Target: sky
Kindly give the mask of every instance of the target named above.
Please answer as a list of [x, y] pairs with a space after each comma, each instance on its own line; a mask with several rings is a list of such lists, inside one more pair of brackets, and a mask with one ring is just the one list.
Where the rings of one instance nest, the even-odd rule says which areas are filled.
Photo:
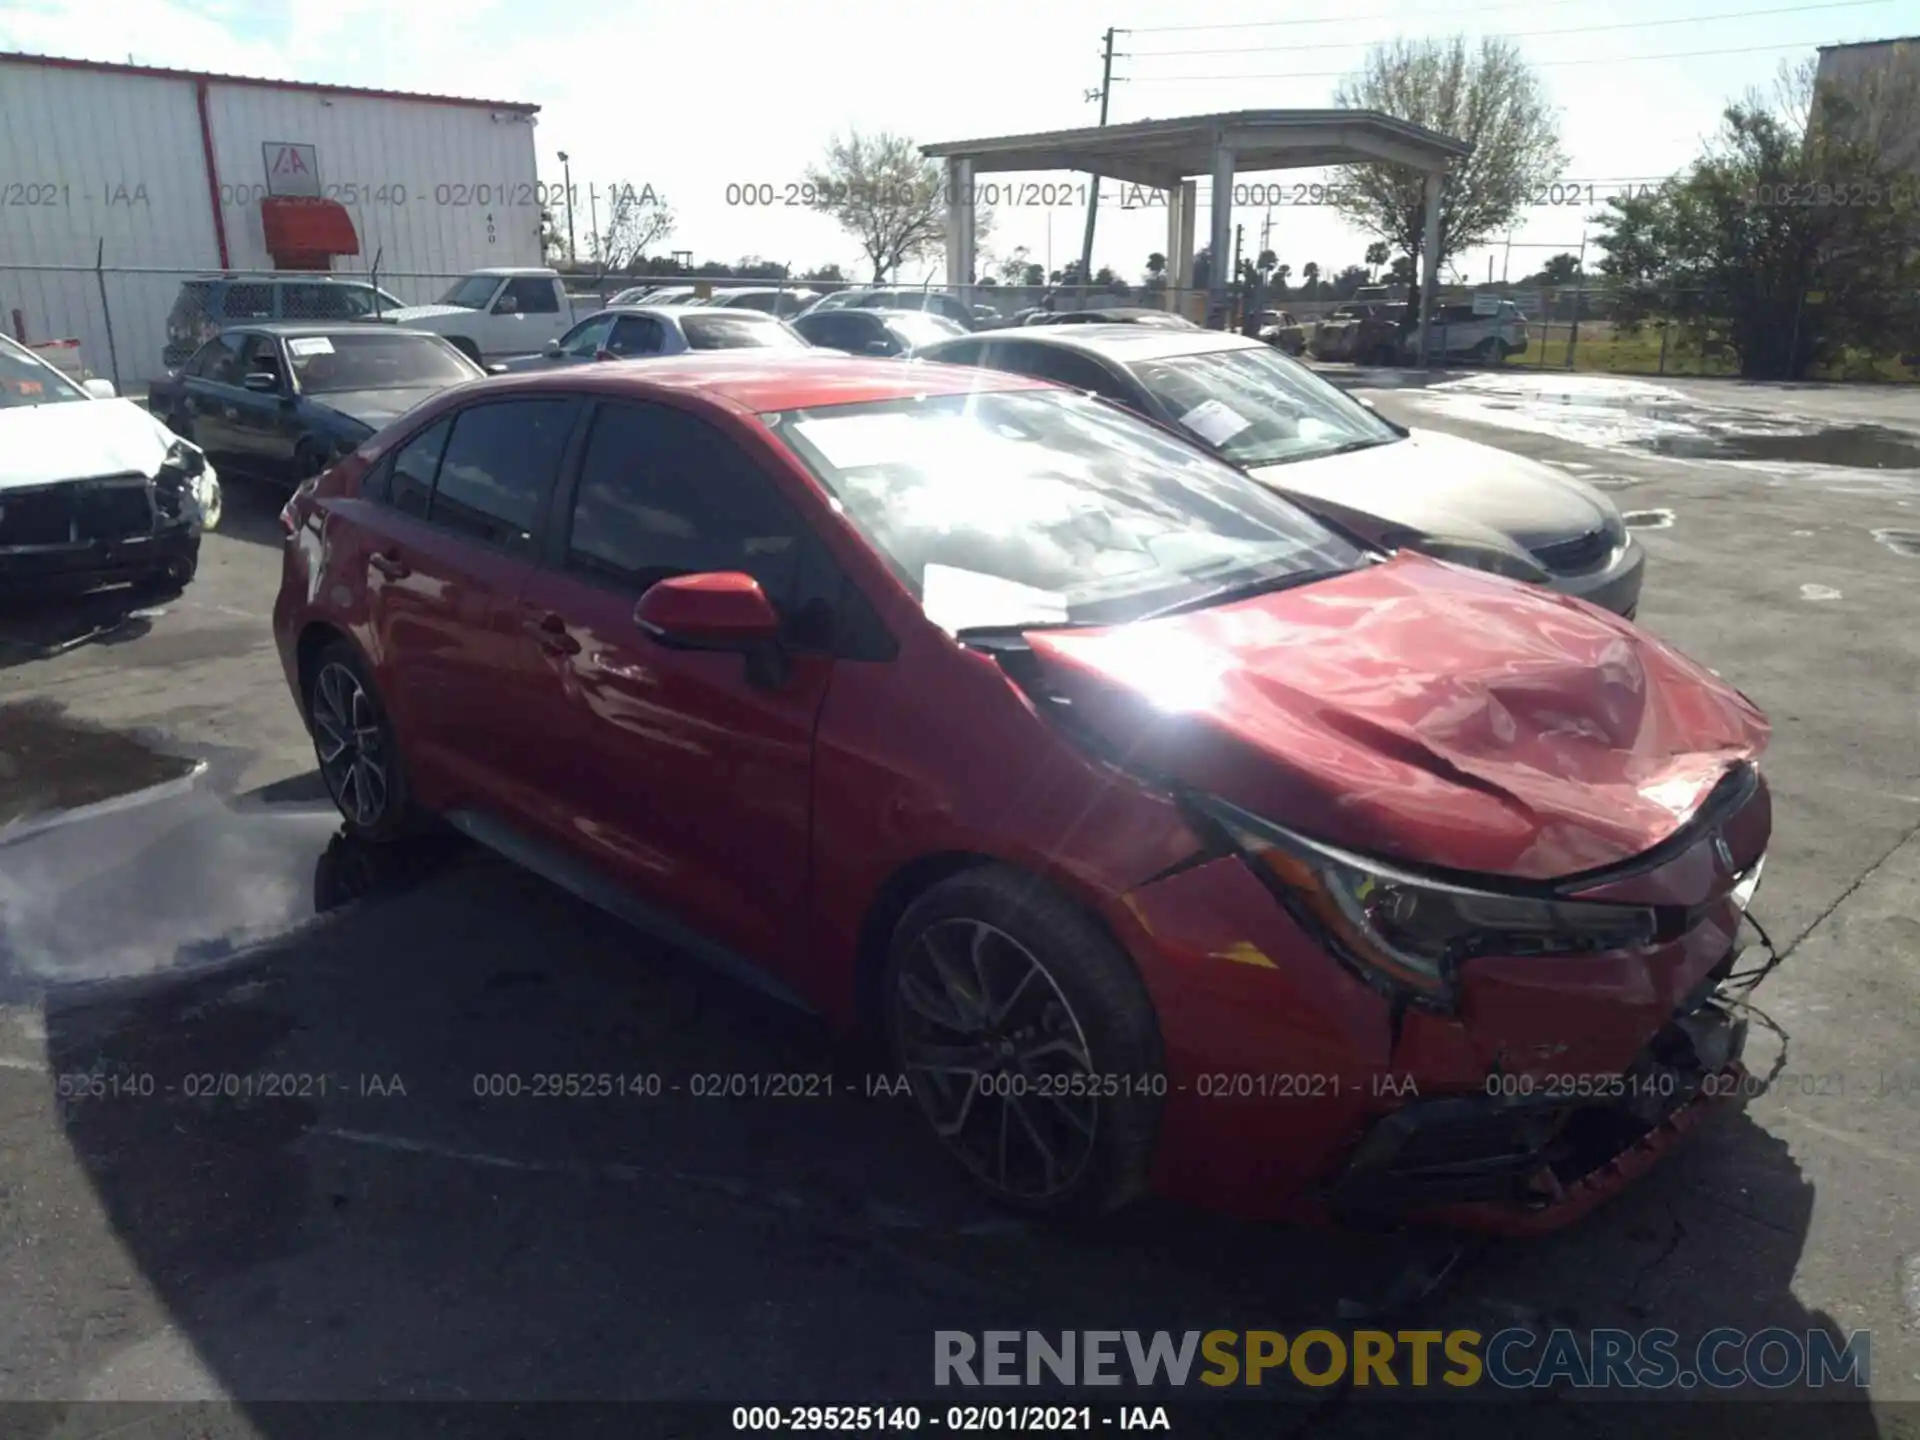
[[[703, 4], [411, 0], [0, 0], [0, 50], [537, 103], [540, 178], [558, 184], [566, 150], [575, 186], [650, 185], [672, 205], [678, 224], [667, 247], [726, 262], [755, 255], [809, 268], [832, 261], [861, 277], [859, 247], [828, 218], [782, 202], [837, 133], [891, 131], [925, 143], [1097, 124], [1103, 31], [1118, 28], [1109, 123], [1246, 109], [1323, 107], [1372, 44], [1400, 36], [1511, 36], [1537, 70], [1559, 115], [1566, 167], [1560, 192], [1526, 211], [1509, 240], [1453, 261], [1468, 281], [1528, 274], [1555, 251], [1579, 252], [1603, 196], [1684, 168], [1716, 129], [1723, 106], [1824, 44], [1912, 33], [1911, 0], [1508, 0], [1449, 5], [1431, 0], [1201, 0], [1177, 7], [1136, 0], [973, 0], [965, 6], [867, 0], [795, 8], [761, 0], [706, 0]], [[1084, 175], [988, 176], [1021, 184], [1020, 204], [999, 204], [985, 250], [1002, 259], [1019, 247], [1052, 270], [1079, 255]], [[1251, 254], [1261, 233], [1296, 278], [1310, 261], [1329, 274], [1361, 260], [1369, 238], [1322, 205], [1236, 206]], [[1149, 254], [1167, 248], [1164, 209], [1122, 210], [1112, 181], [1102, 202], [1093, 262], [1137, 281]], [[1328, 176], [1302, 171], [1241, 178], [1250, 196], [1285, 195]], [[741, 203], [772, 192], [772, 207]], [[1206, 237], [1204, 185], [1198, 244]]]

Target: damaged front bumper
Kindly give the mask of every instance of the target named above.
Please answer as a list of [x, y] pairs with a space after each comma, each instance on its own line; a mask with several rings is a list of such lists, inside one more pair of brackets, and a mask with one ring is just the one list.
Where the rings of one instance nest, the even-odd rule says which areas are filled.
[[160, 476], [148, 477], [137, 473], [57, 482], [0, 491], [0, 597], [75, 592], [152, 578], [184, 580], [195, 572], [202, 533], [218, 521], [221, 494], [218, 478], [209, 465], [194, 475], [176, 474], [163, 467]]
[[1453, 1096], [1411, 1103], [1374, 1123], [1327, 1196], [1328, 1213], [1340, 1220], [1360, 1224], [1417, 1220], [1458, 1228], [1513, 1234], [1544, 1233], [1572, 1223], [1640, 1176], [1713, 1106], [1748, 1095], [1752, 1082], [1742, 1063], [1748, 1027], [1719, 999], [1708, 999], [1673, 1018], [1631, 1068], [1617, 1077], [1491, 1075], [1485, 1095]]

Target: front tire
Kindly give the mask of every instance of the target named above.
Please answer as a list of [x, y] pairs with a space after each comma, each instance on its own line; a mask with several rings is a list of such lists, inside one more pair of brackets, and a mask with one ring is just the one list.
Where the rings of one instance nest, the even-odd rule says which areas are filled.
[[397, 742], [375, 689], [356, 652], [344, 643], [335, 643], [317, 657], [306, 689], [308, 718], [323, 781], [351, 836], [373, 843], [385, 843], [405, 837], [414, 829], [414, 817]]
[[895, 931], [883, 981], [887, 1043], [942, 1147], [992, 1199], [1019, 1210], [1046, 1215], [1085, 1215], [1116, 1209], [1143, 1191], [1165, 1087], [1157, 1019], [1144, 985], [1126, 953], [1084, 912], [1037, 879], [997, 865], [965, 871], [925, 892], [905, 913]]

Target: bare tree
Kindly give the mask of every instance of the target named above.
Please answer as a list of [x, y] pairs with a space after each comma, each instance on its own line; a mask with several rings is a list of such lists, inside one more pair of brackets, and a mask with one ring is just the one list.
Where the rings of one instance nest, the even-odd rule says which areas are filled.
[[664, 198], [647, 185], [638, 190], [630, 185], [620, 185], [610, 191], [608, 208], [603, 226], [588, 237], [588, 255], [603, 274], [626, 269], [646, 254], [649, 249], [672, 234], [677, 220]]
[[[1558, 175], [1565, 163], [1559, 142], [1557, 116], [1536, 76], [1512, 43], [1490, 37], [1471, 50], [1463, 36], [1444, 40], [1394, 40], [1371, 49], [1360, 73], [1342, 80], [1334, 91], [1336, 105], [1377, 111], [1473, 144], [1473, 152], [1457, 163], [1442, 194], [1437, 264], [1509, 228], [1529, 195]], [[1338, 208], [1355, 223], [1406, 255], [1420, 254], [1425, 226], [1423, 175], [1407, 167], [1372, 162], [1343, 168], [1336, 191]]]
[[[803, 195], [812, 209], [831, 217], [858, 242], [873, 268], [875, 283], [887, 279], [904, 264], [944, 253], [948, 202], [944, 167], [922, 155], [911, 139], [888, 132], [868, 136], [855, 131], [846, 138], [833, 137], [823, 162], [807, 170]], [[975, 248], [979, 251], [991, 229], [992, 213], [986, 206], [974, 206]]]

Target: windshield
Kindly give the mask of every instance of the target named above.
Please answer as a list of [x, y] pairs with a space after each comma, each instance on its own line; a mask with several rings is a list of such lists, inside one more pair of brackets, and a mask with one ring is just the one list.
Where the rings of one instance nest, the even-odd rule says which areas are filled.
[[1133, 361], [1128, 370], [1180, 425], [1233, 464], [1255, 466], [1298, 460], [1370, 443], [1383, 443], [1400, 438], [1384, 421], [1294, 361], [1263, 345]]
[[88, 399], [86, 393], [56, 370], [9, 341], [0, 341], [0, 408], [30, 407], [43, 404]]
[[287, 346], [294, 373], [302, 391], [308, 394], [449, 385], [472, 379], [485, 373], [451, 347], [433, 336], [400, 334], [373, 329], [352, 332], [288, 337]]
[[841, 510], [892, 567], [935, 623], [955, 632], [972, 627], [1125, 622], [1229, 586], [1331, 575], [1359, 565], [1362, 553], [1277, 494], [1121, 409], [1073, 393], [1025, 390], [922, 397], [782, 412], [762, 417], [813, 472]]
[[473, 310], [485, 309], [500, 286], [499, 276], [476, 275], [463, 278], [448, 290], [437, 303]]
[[938, 315], [922, 312], [902, 312], [886, 316], [885, 323], [900, 341], [911, 349], [967, 333], [963, 327]]
[[679, 321], [691, 349], [704, 350], [735, 348], [809, 348], [806, 340], [782, 322], [755, 312], [722, 310], [684, 317]]

